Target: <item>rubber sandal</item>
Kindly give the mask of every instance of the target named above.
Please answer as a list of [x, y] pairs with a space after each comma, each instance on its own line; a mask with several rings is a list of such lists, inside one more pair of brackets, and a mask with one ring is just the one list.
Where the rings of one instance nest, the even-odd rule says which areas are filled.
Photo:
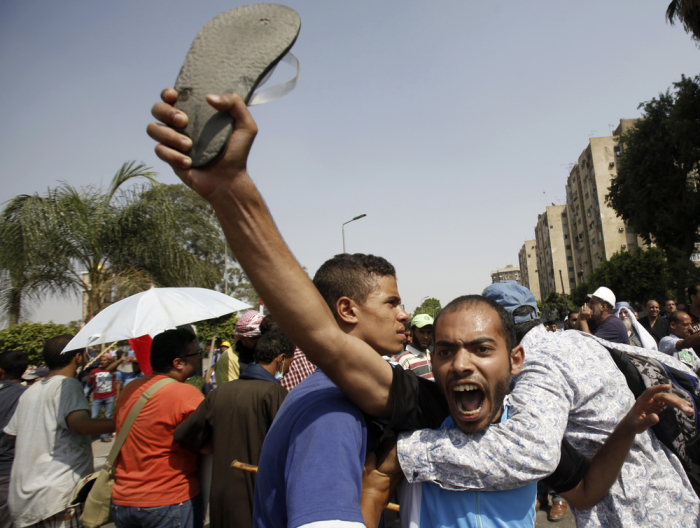
[[[201, 167], [214, 163], [223, 154], [233, 129], [233, 120], [228, 113], [217, 112], [205, 101], [206, 94], [238, 93], [247, 104], [256, 103], [252, 100], [255, 89], [265, 82], [277, 64], [286, 56], [298, 37], [301, 22], [299, 15], [293, 10], [285, 6], [273, 4], [256, 4], [232, 9], [214, 18], [201, 29], [191, 45], [175, 84], [178, 95], [175, 107], [187, 114], [189, 119], [187, 127], [175, 129], [193, 139], [193, 147], [187, 154], [192, 158], [192, 167]], [[296, 82], [296, 77], [291, 84], [276, 92], [272, 87], [273, 97], [259, 97], [258, 104], [288, 93]], [[290, 55], [292, 64], [296, 63], [296, 58]]]

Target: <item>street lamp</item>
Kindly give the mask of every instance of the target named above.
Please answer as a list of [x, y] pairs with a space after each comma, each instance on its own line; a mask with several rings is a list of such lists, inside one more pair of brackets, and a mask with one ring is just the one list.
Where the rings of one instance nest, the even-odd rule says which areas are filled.
[[342, 224], [342, 228], [343, 248], [343, 253], [346, 253], [345, 246], [344, 226], [349, 223], [362, 218], [366, 217], [366, 214], [361, 214], [356, 216], [350, 220]]

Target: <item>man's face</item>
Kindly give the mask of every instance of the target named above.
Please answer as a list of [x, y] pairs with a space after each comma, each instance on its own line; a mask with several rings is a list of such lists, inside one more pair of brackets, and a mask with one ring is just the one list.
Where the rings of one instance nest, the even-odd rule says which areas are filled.
[[401, 306], [401, 300], [395, 278], [391, 276], [383, 276], [375, 279], [375, 288], [368, 296], [363, 305], [356, 305], [357, 322], [355, 329], [355, 335], [367, 343], [382, 355], [393, 355], [403, 350], [403, 343], [405, 339], [405, 329], [404, 322], [409, 319], [408, 315]]
[[182, 359], [183, 365], [183, 369], [182, 371], [186, 379], [192, 376], [197, 372], [199, 359], [201, 356], [201, 352], [198, 348], [197, 343], [193, 341], [193, 342], [188, 343], [188, 350], [186, 355]]
[[670, 326], [673, 334], [682, 339], [685, 339], [690, 336], [691, 319], [689, 315], [684, 313], [680, 313], [678, 319], [678, 323], [671, 322]]
[[575, 328], [577, 323], [579, 314], [577, 313], [573, 313], [575, 314], [570, 314], [569, 319], [569, 324], [570, 328]]
[[111, 362], [110, 358], [105, 355], [104, 355], [100, 357], [100, 365], [102, 368], [106, 368]]
[[589, 306], [592, 312], [592, 317], [596, 322], [600, 322], [602, 316], [606, 311], [601, 302], [597, 298], [593, 297], [589, 301]]
[[432, 341], [434, 328], [433, 325], [427, 325], [421, 328], [413, 326], [411, 330], [412, 341], [412, 345], [416, 348], [421, 351], [425, 351]]
[[654, 319], [659, 316], [660, 311], [660, 307], [657, 301], [649, 301], [646, 306], [648, 315], [653, 319]]
[[675, 301], [671, 300], [668, 300], [665, 304], [664, 308], [667, 315], [669, 315], [675, 311], [676, 311], [676, 305]]
[[450, 413], [458, 427], [465, 433], [477, 433], [500, 418], [504, 398], [508, 390], [511, 376], [519, 374], [523, 358], [523, 348], [518, 346], [509, 354], [503, 334], [499, 315], [494, 309], [484, 303], [466, 309], [442, 315], [436, 328], [436, 341], [432, 359], [433, 371], [436, 382], [447, 399]]

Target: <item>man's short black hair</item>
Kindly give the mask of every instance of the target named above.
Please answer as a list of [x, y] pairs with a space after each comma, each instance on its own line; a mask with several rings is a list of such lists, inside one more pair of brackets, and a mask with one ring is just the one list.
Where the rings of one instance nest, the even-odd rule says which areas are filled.
[[457, 298], [446, 305], [439, 313], [435, 319], [434, 324], [435, 330], [437, 330], [438, 322], [444, 314], [462, 311], [480, 305], [486, 305], [492, 308], [498, 313], [501, 323], [501, 333], [505, 340], [510, 359], [510, 352], [517, 346], [514, 321], [511, 316], [501, 305], [489, 298], [479, 295], [466, 295]]
[[19, 380], [27, 368], [29, 363], [28, 355], [23, 352], [15, 350], [9, 350], [11, 351], [6, 351], [0, 354], [0, 367], [4, 372], [6, 380]]
[[686, 311], [682, 310], [677, 310], [668, 315], [668, 320], [669, 324], [673, 323], [677, 324], [680, 323], [680, 318], [681, 314], [683, 314], [688, 315]]
[[700, 283], [695, 283], [690, 285], [687, 289], [687, 293], [689, 302], [692, 302], [692, 297], [690, 296], [697, 295], [700, 288]]
[[576, 310], [573, 310], [569, 312], [569, 316], [576, 314], [579, 314], [580, 312], [580, 310], [578, 309], [574, 309]]
[[189, 344], [196, 340], [196, 336], [191, 332], [187, 330], [178, 328], [165, 331], [155, 336], [151, 344], [150, 359], [150, 363], [153, 371], [164, 374], [169, 373], [173, 368], [173, 361], [178, 358], [184, 358], [189, 352]]
[[256, 344], [254, 355], [254, 362], [263, 365], [268, 365], [282, 353], [287, 358], [293, 357], [296, 347], [279, 328], [271, 328], [268, 332], [263, 334]]
[[376, 279], [386, 276], [396, 277], [395, 268], [384, 258], [372, 255], [360, 254], [349, 254], [343, 253], [336, 256], [322, 264], [316, 273], [313, 280], [314, 284], [330, 308], [333, 314], [336, 315], [336, 303], [342, 297], [347, 297], [361, 306], [376, 286]]
[[259, 329], [262, 336], [268, 332], [273, 329], [278, 328], [278, 326], [272, 315], [269, 314], [265, 316], [260, 324]]
[[45, 342], [43, 350], [43, 358], [46, 365], [50, 370], [57, 370], [62, 368], [68, 366], [76, 355], [82, 353], [80, 349], [63, 352], [66, 345], [72, 340], [74, 336], [69, 334], [64, 334], [50, 339]]

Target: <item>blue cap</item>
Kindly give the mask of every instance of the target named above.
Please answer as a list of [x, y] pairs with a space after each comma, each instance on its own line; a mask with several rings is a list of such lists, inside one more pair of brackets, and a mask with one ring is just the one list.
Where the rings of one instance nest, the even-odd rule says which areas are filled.
[[532, 306], [534, 311], [524, 315], [512, 316], [516, 325], [522, 323], [538, 318], [537, 302], [531, 291], [517, 282], [512, 280], [495, 283], [486, 288], [482, 295], [498, 303], [512, 315], [514, 310], [521, 306]]

